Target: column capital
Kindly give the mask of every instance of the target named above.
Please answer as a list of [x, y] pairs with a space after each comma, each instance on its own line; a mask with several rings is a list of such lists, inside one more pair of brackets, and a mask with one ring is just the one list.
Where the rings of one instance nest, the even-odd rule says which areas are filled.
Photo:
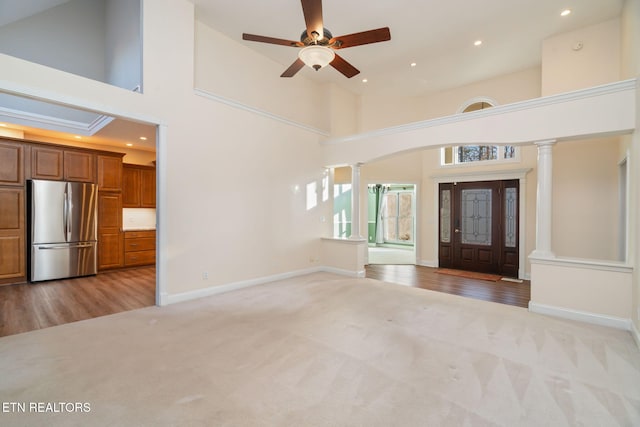
[[556, 144], [558, 140], [552, 139], [549, 140], [535, 141], [533, 144], [539, 147], [544, 146], [551, 146]]

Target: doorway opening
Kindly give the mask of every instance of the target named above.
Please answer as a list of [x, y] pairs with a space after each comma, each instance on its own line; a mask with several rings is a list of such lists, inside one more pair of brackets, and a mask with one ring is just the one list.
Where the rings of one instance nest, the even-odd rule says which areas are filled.
[[415, 219], [416, 205], [416, 186], [411, 184], [377, 183], [368, 185], [367, 199], [368, 207], [367, 235], [368, 243], [368, 264], [416, 264], [416, 223]]
[[440, 267], [494, 274], [517, 278], [519, 270], [519, 190], [519, 180], [503, 180], [501, 181], [454, 182], [439, 184], [439, 212], [438, 259]]

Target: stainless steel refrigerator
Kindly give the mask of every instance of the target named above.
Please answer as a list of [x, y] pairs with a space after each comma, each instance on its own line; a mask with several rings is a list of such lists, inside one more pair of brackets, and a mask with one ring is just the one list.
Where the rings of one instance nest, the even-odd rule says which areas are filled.
[[88, 183], [34, 180], [29, 180], [28, 187], [29, 239], [30, 243], [29, 264], [29, 278], [31, 282], [97, 274], [97, 204], [98, 190], [95, 184]]

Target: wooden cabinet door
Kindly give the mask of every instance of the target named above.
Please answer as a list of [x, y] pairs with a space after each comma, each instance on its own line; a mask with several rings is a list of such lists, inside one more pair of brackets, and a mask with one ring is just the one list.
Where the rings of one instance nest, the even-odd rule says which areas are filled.
[[127, 167], [125, 164], [122, 171], [122, 206], [128, 208], [139, 208], [141, 204], [140, 198], [141, 172], [138, 168]]
[[64, 176], [63, 163], [63, 150], [55, 148], [35, 146], [31, 148], [31, 175], [33, 179], [62, 180]]
[[90, 182], [95, 182], [95, 158], [94, 154], [86, 152], [68, 151], [64, 150], [64, 179], [69, 181]]
[[106, 193], [100, 192], [98, 200], [98, 270], [122, 267], [124, 254], [122, 224], [122, 195], [119, 193]]
[[99, 190], [106, 191], [121, 191], [122, 185], [122, 158], [119, 156], [111, 156], [97, 155], [98, 182]]
[[16, 283], [26, 280], [25, 241], [25, 231], [24, 188], [0, 187], [0, 284]]
[[140, 195], [141, 199], [141, 207], [148, 208], [156, 208], [156, 169], [141, 169], [141, 191]]
[[17, 143], [5, 142], [0, 141], [0, 185], [24, 185], [24, 149], [23, 145]]

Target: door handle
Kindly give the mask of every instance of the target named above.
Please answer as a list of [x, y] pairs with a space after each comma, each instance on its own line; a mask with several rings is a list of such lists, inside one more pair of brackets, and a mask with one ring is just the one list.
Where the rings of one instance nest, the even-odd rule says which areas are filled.
[[454, 230], [455, 233], [460, 233], [460, 229], [457, 228], [455, 229]]
[[85, 244], [68, 245], [54, 246], [38, 246], [38, 249], [43, 250], [60, 250], [65, 249], [82, 248], [86, 248], [91, 247], [94, 245], [91, 243], [87, 243]]

